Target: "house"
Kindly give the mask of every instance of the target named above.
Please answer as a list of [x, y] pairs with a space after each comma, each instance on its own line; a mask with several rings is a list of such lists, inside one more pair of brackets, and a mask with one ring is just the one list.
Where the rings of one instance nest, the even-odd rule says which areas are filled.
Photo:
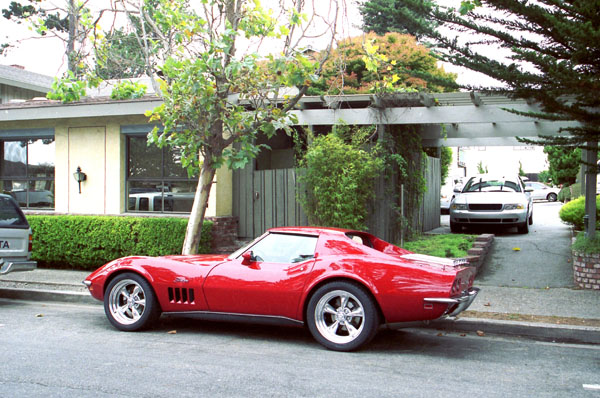
[[45, 97], [47, 92], [49, 91], [53, 82], [53, 78], [51, 77], [27, 71], [23, 67], [12, 65], [13, 66], [0, 65], [0, 104], [4, 104], [13, 101], [22, 101], [32, 99], [38, 97]]

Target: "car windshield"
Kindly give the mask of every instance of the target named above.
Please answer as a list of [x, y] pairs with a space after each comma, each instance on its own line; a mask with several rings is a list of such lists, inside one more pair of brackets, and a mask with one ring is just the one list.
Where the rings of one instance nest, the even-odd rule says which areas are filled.
[[497, 178], [473, 177], [466, 183], [462, 191], [463, 193], [476, 192], [521, 192], [521, 187], [517, 182], [509, 180], [502, 178]]
[[6, 197], [0, 197], [0, 227], [28, 227], [28, 224], [23, 214], [18, 207], [15, 201], [10, 198]]

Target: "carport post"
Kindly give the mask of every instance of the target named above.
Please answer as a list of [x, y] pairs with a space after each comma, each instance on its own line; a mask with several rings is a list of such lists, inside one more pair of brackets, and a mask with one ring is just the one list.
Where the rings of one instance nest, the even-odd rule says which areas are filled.
[[587, 148], [583, 148], [582, 155], [584, 163], [583, 167], [586, 170], [585, 175], [585, 214], [587, 218], [587, 225], [585, 225], [585, 234], [586, 238], [591, 239], [595, 237], [596, 223], [596, 208], [597, 170], [597, 165], [598, 142], [587, 142]]

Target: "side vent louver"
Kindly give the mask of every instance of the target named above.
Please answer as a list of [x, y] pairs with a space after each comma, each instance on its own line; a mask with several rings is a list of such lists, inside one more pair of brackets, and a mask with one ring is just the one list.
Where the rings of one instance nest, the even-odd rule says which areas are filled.
[[175, 288], [169, 287], [168, 292], [169, 301], [173, 303], [186, 304], [194, 304], [195, 297], [194, 293], [194, 289], [179, 288]]

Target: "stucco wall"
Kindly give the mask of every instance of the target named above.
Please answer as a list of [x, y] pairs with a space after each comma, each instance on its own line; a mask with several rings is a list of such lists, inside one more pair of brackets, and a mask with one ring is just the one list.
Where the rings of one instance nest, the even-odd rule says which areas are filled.
[[[0, 130], [7, 129], [55, 128], [55, 211], [60, 213], [77, 214], [121, 214], [126, 212], [126, 144], [125, 135], [121, 133], [121, 126], [140, 124], [145, 123], [145, 117], [96, 118], [51, 120], [29, 122], [8, 122], [0, 123]], [[206, 217], [232, 216], [232, 172], [224, 166], [217, 171], [210, 197]], [[78, 185], [73, 176], [78, 166], [87, 176], [87, 180], [81, 183], [81, 195], [78, 190]]]

